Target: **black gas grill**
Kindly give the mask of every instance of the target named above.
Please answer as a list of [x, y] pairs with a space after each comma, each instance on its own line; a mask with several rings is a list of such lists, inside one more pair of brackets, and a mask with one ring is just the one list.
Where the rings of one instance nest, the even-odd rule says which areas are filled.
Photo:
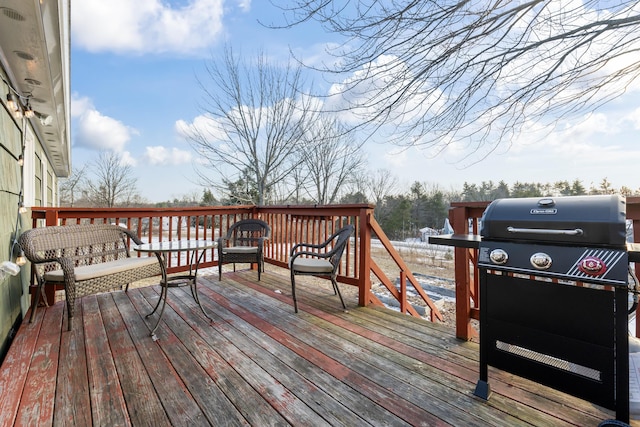
[[624, 198], [617, 196], [577, 196], [575, 197], [504, 199], [493, 201], [483, 214], [478, 259], [480, 278], [480, 374], [474, 395], [489, 399], [488, 365], [492, 366], [552, 387], [616, 411], [618, 420], [629, 422], [628, 301], [628, 256], [626, 248], [626, 208]]

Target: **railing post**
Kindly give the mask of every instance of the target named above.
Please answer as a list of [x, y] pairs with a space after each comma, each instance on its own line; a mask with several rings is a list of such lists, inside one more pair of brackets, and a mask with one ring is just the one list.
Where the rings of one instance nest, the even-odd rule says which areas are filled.
[[[633, 224], [633, 242], [640, 242], [640, 220], [634, 220], [632, 224]], [[635, 323], [636, 327], [635, 334], [636, 337], [640, 337], [640, 321], [638, 321], [640, 314], [640, 304], [637, 305], [636, 312], [636, 319]], [[634, 267], [636, 277], [640, 276], [640, 263], [635, 263], [635, 269]]]
[[[632, 219], [633, 233], [633, 242], [640, 242], [640, 197], [626, 197], [627, 209], [627, 219]], [[640, 338], [640, 321], [638, 321], [640, 314], [640, 303], [636, 309], [635, 336]], [[636, 278], [640, 273], [640, 263], [635, 263], [635, 270]]]
[[360, 249], [360, 257], [358, 277], [359, 297], [359, 306], [367, 306], [369, 303], [369, 297], [371, 290], [370, 268], [371, 268], [370, 260], [371, 236], [371, 231], [370, 220], [372, 213], [372, 209], [364, 209], [363, 207], [360, 211], [359, 232], [358, 230]]
[[[471, 282], [469, 266], [470, 262], [469, 249], [455, 246], [454, 251], [455, 280], [456, 292], [456, 335], [458, 339], [469, 340], [477, 335], [473, 329], [471, 323]], [[465, 207], [455, 207], [450, 210], [449, 215], [449, 219], [456, 234], [469, 234], [469, 229], [467, 211]]]
[[400, 312], [404, 314], [406, 314], [407, 310], [407, 291], [406, 278], [406, 274], [404, 270], [401, 270], [400, 273]]
[[45, 214], [45, 222], [46, 226], [54, 226], [58, 225], [59, 217], [58, 213], [58, 209], [48, 209]]

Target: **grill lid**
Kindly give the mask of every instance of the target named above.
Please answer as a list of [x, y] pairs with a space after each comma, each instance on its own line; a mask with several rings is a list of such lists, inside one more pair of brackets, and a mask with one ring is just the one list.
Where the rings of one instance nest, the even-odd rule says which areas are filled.
[[626, 246], [626, 200], [618, 195], [598, 195], [596, 196], [573, 196], [534, 198], [499, 199], [492, 202], [485, 211], [482, 218], [481, 233], [482, 239], [553, 243], [589, 246]]

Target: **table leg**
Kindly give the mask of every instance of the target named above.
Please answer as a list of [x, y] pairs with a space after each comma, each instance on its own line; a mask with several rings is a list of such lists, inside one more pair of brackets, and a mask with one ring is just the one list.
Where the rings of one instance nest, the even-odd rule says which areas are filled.
[[147, 318], [154, 314], [157, 310], [162, 303], [162, 305], [158, 319], [150, 334], [155, 340], [156, 338], [155, 333], [161, 321], [164, 311], [166, 304], [168, 292], [168, 283], [166, 267], [167, 265], [166, 253], [162, 254], [163, 261], [161, 264], [161, 292], [160, 297], [155, 307], [150, 313], [145, 316]]
[[[168, 295], [168, 288], [171, 286], [182, 286], [189, 284], [192, 296], [200, 308], [203, 313], [209, 320], [213, 320], [205, 310], [200, 301], [197, 289], [197, 274], [199, 265], [206, 251], [203, 249], [198, 257], [197, 250], [192, 252], [188, 275], [174, 276], [170, 280], [167, 276], [167, 252], [162, 252], [163, 261], [161, 267], [162, 274], [161, 285], [161, 292], [159, 300], [154, 308], [146, 317], [147, 318], [154, 314], [160, 306], [160, 311], [158, 319], [155, 325], [151, 331], [151, 336], [157, 340], [155, 333], [161, 321], [166, 306]], [[171, 281], [185, 281], [180, 283], [168, 283]]]
[[[197, 289], [197, 274], [199, 265], [203, 258], [205, 254], [206, 250], [203, 250], [197, 258], [193, 272], [192, 271], [193, 261], [190, 265], [190, 273], [192, 273], [191, 288], [192, 295], [194, 299], [200, 308], [203, 313], [209, 320], [213, 320], [208, 314], [205, 310], [200, 301]], [[193, 254], [192, 252], [192, 262], [193, 260]]]

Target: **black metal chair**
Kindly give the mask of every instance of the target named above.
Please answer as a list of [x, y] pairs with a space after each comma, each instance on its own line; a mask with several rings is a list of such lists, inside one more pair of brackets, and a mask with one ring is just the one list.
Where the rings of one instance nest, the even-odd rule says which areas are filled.
[[263, 242], [270, 238], [271, 230], [270, 226], [264, 221], [257, 219], [245, 219], [236, 222], [229, 227], [226, 237], [222, 237], [217, 240], [219, 276], [220, 281], [222, 277], [222, 265], [226, 263], [233, 263], [235, 268], [235, 263], [254, 263], [258, 264], [258, 280], [260, 280], [262, 271], [264, 271]]
[[329, 276], [331, 280], [334, 290], [334, 294], [338, 295], [344, 309], [347, 309], [338, 286], [336, 279], [341, 258], [349, 238], [354, 231], [354, 225], [347, 225], [336, 232], [332, 235], [324, 242], [320, 244], [299, 243], [292, 247], [290, 254], [289, 263], [291, 277], [292, 291], [295, 312], [298, 312], [297, 302], [295, 288], [295, 275]]

